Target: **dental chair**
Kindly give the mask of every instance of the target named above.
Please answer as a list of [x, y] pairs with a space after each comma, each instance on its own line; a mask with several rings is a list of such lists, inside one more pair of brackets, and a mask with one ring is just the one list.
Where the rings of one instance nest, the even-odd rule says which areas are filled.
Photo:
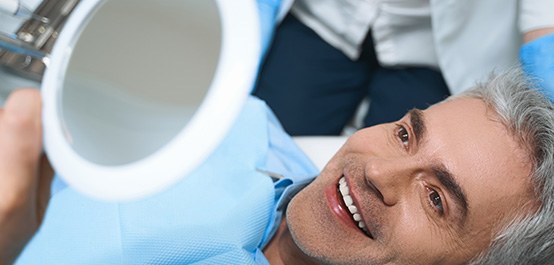
[[345, 142], [349, 138], [346, 136], [299, 136], [293, 138], [296, 144], [301, 148], [317, 167], [321, 171], [327, 163], [338, 150]]

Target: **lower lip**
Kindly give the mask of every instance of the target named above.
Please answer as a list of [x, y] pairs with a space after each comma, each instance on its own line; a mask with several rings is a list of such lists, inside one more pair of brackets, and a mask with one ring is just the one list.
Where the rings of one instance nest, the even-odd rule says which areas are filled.
[[342, 196], [338, 192], [336, 185], [332, 185], [325, 190], [325, 194], [327, 201], [328, 205], [331, 210], [335, 215], [339, 219], [344, 223], [349, 226], [353, 228], [358, 232], [363, 233], [354, 222], [342, 199]]

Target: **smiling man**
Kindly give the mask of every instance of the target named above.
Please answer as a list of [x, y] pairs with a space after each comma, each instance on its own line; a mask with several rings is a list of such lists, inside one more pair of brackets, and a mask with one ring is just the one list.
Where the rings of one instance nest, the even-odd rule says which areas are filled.
[[551, 103], [522, 82], [518, 73], [493, 78], [488, 84], [424, 110], [412, 110], [399, 121], [365, 129], [354, 134], [338, 152], [315, 181], [299, 193], [289, 204], [286, 221], [266, 252], [274, 255], [276, 264], [400, 264], [465, 264], [472, 261], [476, 264], [549, 264], [554, 242], [552, 204], [554, 133], [554, 115]]
[[[196, 171], [166, 191], [138, 201], [119, 203], [95, 201], [68, 187], [56, 191], [51, 198], [42, 226], [17, 259], [16, 264], [282, 264], [549, 264], [554, 260], [554, 105], [544, 95], [531, 88], [518, 70], [495, 77], [470, 91], [423, 110], [412, 110], [399, 121], [363, 129], [351, 136], [314, 181], [315, 170], [274, 120], [260, 101], [249, 100], [234, 127], [218, 149]], [[39, 108], [28, 113], [12, 107], [39, 106], [39, 97], [13, 97], [0, 117], [0, 143], [6, 148], [0, 149], [0, 164], [1, 192], [0, 219], [0, 264], [10, 264], [40, 223], [44, 208], [47, 188], [44, 181], [37, 182], [38, 160], [40, 153], [40, 120], [28, 119], [28, 123], [14, 121], [23, 117], [41, 117]]]

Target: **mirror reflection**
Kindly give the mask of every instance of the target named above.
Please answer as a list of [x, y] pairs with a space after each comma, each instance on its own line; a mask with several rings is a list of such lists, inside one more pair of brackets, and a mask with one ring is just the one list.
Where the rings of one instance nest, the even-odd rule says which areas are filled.
[[102, 4], [85, 27], [74, 48], [67, 69], [61, 96], [61, 111], [67, 140], [79, 155], [94, 163], [110, 166], [127, 164], [146, 157], [165, 145], [183, 129], [201, 103], [210, 86], [217, 66], [221, 43], [221, 25], [216, 4], [213, 0], [196, 1], [172, 0], [157, 1], [141, 0], [112, 0]]

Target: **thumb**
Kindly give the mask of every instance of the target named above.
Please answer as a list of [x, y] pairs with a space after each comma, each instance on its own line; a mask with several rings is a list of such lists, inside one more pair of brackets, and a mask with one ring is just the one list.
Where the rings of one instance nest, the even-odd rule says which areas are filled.
[[4, 194], [11, 194], [13, 199], [23, 196], [35, 194], [38, 183], [38, 179], [37, 175], [38, 171], [40, 155], [42, 151], [41, 105], [41, 103], [39, 91], [31, 89], [22, 89], [16, 91], [11, 94], [6, 103], [3, 111], [0, 115], [0, 178], [3, 183], [0, 188]]

